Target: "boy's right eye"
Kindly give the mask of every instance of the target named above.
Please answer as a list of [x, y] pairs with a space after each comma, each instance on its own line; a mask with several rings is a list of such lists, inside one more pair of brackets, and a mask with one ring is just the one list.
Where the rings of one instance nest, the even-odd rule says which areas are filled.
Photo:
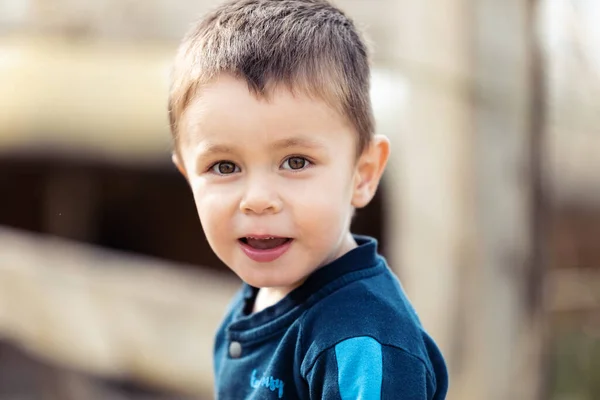
[[234, 163], [229, 161], [221, 161], [212, 165], [209, 170], [210, 171], [216, 174], [221, 175], [227, 175], [235, 173], [240, 171], [239, 167]]

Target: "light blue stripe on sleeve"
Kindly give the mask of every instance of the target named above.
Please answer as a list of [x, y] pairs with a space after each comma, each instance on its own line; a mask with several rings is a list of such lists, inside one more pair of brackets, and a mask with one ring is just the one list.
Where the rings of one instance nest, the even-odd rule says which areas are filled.
[[341, 342], [335, 346], [335, 352], [337, 361], [339, 390], [342, 400], [379, 400], [381, 397], [382, 375], [383, 362], [382, 359], [382, 349], [380, 343], [370, 337], [355, 337]]

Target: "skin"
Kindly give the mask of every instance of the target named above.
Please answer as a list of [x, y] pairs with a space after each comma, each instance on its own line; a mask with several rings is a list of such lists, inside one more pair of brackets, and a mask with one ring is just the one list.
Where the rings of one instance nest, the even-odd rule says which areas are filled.
[[[356, 155], [357, 135], [345, 118], [321, 101], [290, 92], [284, 88], [277, 88], [268, 101], [257, 97], [249, 91], [246, 83], [231, 76], [223, 75], [203, 88], [201, 94], [191, 102], [181, 118], [178, 151], [172, 159], [191, 186], [200, 220], [209, 243], [216, 255], [244, 281], [260, 289], [254, 311], [259, 311], [276, 303], [305, 280], [313, 272], [357, 246], [350, 232], [350, 223], [354, 209], [366, 206], [374, 196], [389, 155], [389, 140], [377, 134], [361, 155]], [[294, 239], [287, 252], [273, 262], [255, 262], [245, 254], [238, 239], [253, 235], [267, 235]]]

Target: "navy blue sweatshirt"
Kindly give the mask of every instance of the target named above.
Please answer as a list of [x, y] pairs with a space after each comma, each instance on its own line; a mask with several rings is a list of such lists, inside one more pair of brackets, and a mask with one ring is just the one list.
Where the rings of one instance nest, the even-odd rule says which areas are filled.
[[217, 399], [226, 400], [261, 399], [297, 399], [358, 400], [383, 399], [406, 400], [441, 400], [445, 398], [448, 385], [447, 369], [443, 358], [435, 343], [425, 331], [397, 279], [389, 269], [383, 257], [378, 255], [376, 240], [355, 235], [358, 247], [316, 271], [300, 286], [276, 304], [258, 313], [251, 312], [258, 289], [245, 284], [233, 301], [217, 334], [214, 348], [215, 390]]

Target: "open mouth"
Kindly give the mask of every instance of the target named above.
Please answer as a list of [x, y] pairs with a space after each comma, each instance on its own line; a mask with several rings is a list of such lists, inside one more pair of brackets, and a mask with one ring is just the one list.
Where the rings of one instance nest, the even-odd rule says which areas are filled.
[[273, 262], [287, 252], [293, 244], [293, 238], [280, 237], [267, 235], [262, 235], [260, 236], [248, 236], [238, 239], [242, 250], [252, 261], [263, 263]]
[[249, 247], [255, 250], [272, 250], [285, 245], [292, 241], [292, 238], [276, 237], [263, 237], [259, 238], [251, 237], [244, 237], [239, 239], [240, 242]]

